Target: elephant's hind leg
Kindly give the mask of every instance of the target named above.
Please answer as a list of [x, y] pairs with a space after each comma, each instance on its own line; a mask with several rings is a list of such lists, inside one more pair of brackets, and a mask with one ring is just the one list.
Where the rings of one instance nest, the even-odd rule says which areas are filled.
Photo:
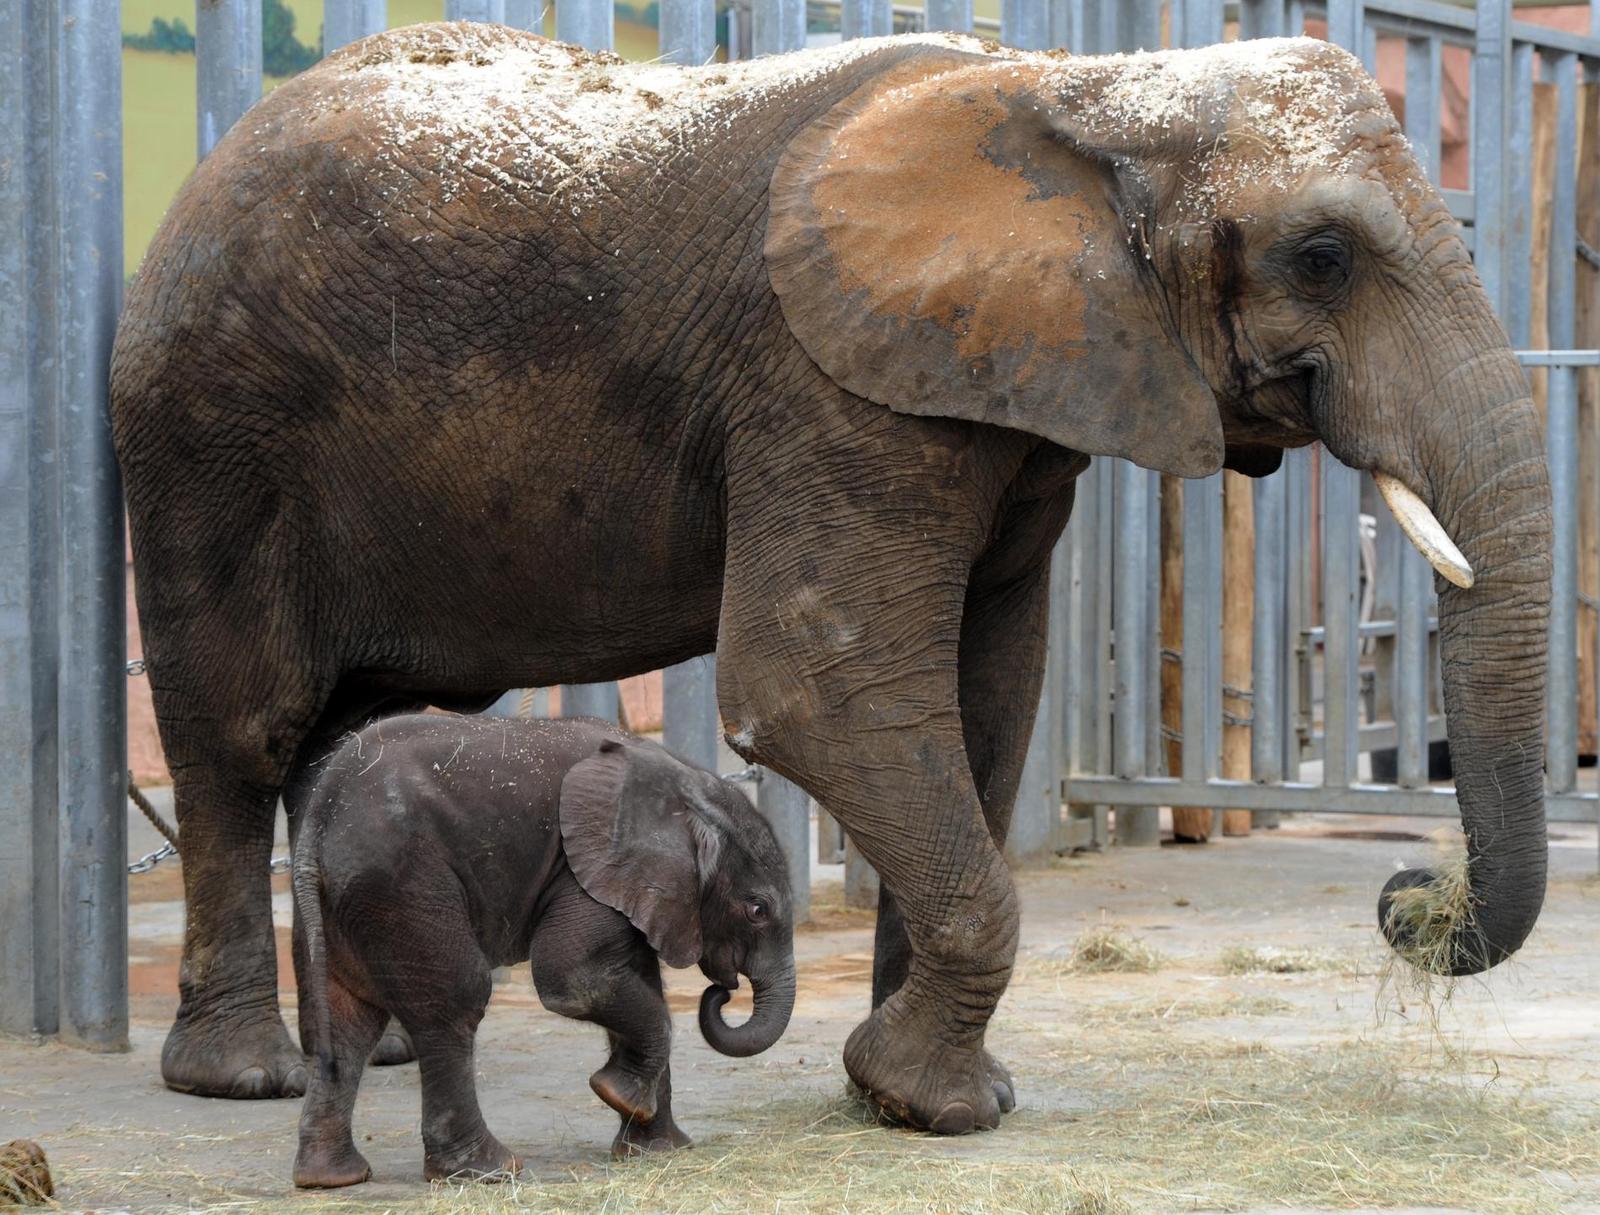
[[357, 998], [330, 975], [327, 992], [331, 1038], [327, 1075], [318, 1069], [312, 1074], [299, 1126], [299, 1144], [294, 1165], [295, 1185], [302, 1188], [334, 1188], [357, 1184], [369, 1179], [370, 1167], [355, 1145], [351, 1123], [355, 1101], [366, 1059], [383, 1030], [388, 1013]]

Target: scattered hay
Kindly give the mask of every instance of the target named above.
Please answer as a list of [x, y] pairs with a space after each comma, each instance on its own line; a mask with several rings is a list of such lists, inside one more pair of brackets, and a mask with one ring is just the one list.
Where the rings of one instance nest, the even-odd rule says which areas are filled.
[[1276, 997], [1228, 995], [1219, 997], [1192, 996], [1186, 995], [1171, 999], [1125, 1001], [1087, 1006], [1080, 1015], [1080, 1021], [1093, 1024], [1119, 1024], [1149, 1021], [1180, 1021], [1284, 1015], [1295, 1011], [1295, 1005]]
[[796, 926], [798, 932], [826, 932], [873, 927], [876, 922], [876, 908], [862, 908], [846, 904], [843, 882], [818, 882], [812, 886], [810, 915], [807, 921]]
[[1356, 976], [1360, 968], [1353, 957], [1301, 948], [1257, 947], [1231, 946], [1222, 951], [1219, 964], [1224, 973], [1237, 976], [1267, 974], [1278, 975], [1324, 973]]
[[1164, 958], [1157, 951], [1138, 938], [1113, 925], [1100, 925], [1081, 932], [1061, 967], [1062, 973], [1075, 974], [1127, 973], [1153, 973], [1160, 968]]

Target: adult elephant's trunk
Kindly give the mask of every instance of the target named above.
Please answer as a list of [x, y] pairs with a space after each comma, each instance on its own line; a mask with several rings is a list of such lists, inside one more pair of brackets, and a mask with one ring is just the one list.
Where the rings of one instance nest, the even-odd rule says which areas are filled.
[[[1427, 870], [1405, 870], [1389, 880], [1379, 900], [1379, 922], [1392, 945], [1419, 964], [1453, 975], [1473, 974], [1498, 964], [1521, 946], [1537, 920], [1546, 888], [1547, 850], [1543, 783], [1546, 666], [1551, 564], [1550, 496], [1542, 436], [1521, 369], [1508, 349], [1473, 360], [1471, 401], [1452, 411], [1451, 435], [1437, 436], [1414, 453], [1423, 484], [1414, 485], [1473, 568], [1470, 588], [1440, 582], [1440, 643], [1446, 714], [1460, 811], [1468, 849], [1468, 914], [1457, 923], [1448, 949], [1418, 951], [1410, 920], [1391, 914], [1395, 892], [1435, 882], [1439, 875]], [[1434, 565], [1448, 577], [1447, 563]]]
[[704, 1038], [711, 1047], [724, 1055], [746, 1057], [765, 1051], [777, 1042], [786, 1028], [793, 1008], [796, 986], [794, 962], [789, 958], [776, 974], [762, 977], [752, 975], [753, 1011], [749, 1019], [740, 1026], [730, 1026], [722, 1019], [722, 1010], [732, 993], [720, 985], [709, 986], [703, 994], [699, 1011], [699, 1025]]

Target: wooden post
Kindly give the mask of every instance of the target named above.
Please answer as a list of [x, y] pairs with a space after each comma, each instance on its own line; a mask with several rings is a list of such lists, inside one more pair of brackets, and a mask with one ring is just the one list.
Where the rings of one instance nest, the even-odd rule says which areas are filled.
[[[1249, 780], [1251, 771], [1251, 737], [1249, 725], [1231, 724], [1230, 720], [1249, 721], [1252, 706], [1248, 696], [1251, 687], [1254, 599], [1254, 529], [1252, 491], [1248, 477], [1231, 472], [1224, 474], [1223, 607], [1222, 669], [1224, 686], [1221, 773], [1225, 779]], [[1250, 810], [1224, 810], [1223, 833], [1229, 836], [1249, 835], [1252, 820]]]
[[[1555, 150], [1557, 94], [1554, 84], [1536, 83], [1533, 87], [1532, 109], [1533, 129], [1533, 150], [1530, 185], [1532, 190], [1530, 295], [1529, 304], [1529, 349], [1549, 349], [1548, 305], [1549, 251], [1551, 233]], [[1547, 415], [1548, 372], [1536, 369], [1531, 376], [1534, 401], [1542, 426]]]
[[[1597, 703], [1597, 665], [1596, 636], [1600, 621], [1595, 604], [1600, 601], [1600, 514], [1595, 507], [1600, 498], [1600, 369], [1586, 368], [1578, 370], [1579, 498], [1579, 601], [1578, 614], [1579, 680], [1578, 748], [1580, 755], [1600, 755], [1600, 707]], [[1600, 85], [1581, 85], [1579, 105], [1577, 224], [1579, 236], [1591, 250], [1600, 250]], [[1587, 349], [1600, 345], [1600, 266], [1579, 255], [1575, 279], [1576, 344]]]
[[[1163, 744], [1167, 775], [1182, 776], [1182, 653], [1184, 644], [1182, 602], [1183, 560], [1183, 484], [1181, 478], [1163, 475], [1160, 484], [1160, 530], [1161, 554], [1160, 627], [1161, 664], [1160, 674]], [[1205, 843], [1212, 831], [1215, 816], [1209, 808], [1173, 806], [1171, 811], [1175, 841]]]

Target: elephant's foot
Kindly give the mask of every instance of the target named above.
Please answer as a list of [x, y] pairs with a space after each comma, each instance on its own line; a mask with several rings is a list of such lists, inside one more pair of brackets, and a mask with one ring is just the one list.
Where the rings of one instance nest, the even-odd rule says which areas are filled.
[[367, 1181], [371, 1174], [370, 1165], [351, 1142], [335, 1149], [326, 1149], [319, 1145], [302, 1145], [297, 1153], [294, 1164], [294, 1184], [300, 1188], [336, 1188], [358, 1184]]
[[398, 1022], [392, 1020], [369, 1058], [369, 1064], [380, 1067], [399, 1065], [415, 1061], [417, 1056], [415, 1047], [409, 1035]]
[[241, 1015], [219, 1010], [208, 1015], [191, 1015], [181, 1008], [163, 1047], [161, 1066], [164, 1083], [180, 1093], [236, 1099], [255, 1099], [303, 1096], [308, 1078], [306, 1059], [289, 1035], [275, 1007], [270, 1011]]
[[665, 1152], [693, 1146], [693, 1140], [677, 1126], [670, 1113], [661, 1113], [652, 1121], [647, 1123], [625, 1118], [611, 1148], [612, 1156], [619, 1159], [641, 1154]]
[[985, 1049], [979, 1053], [988, 1071], [991, 1085], [1001, 1114], [1011, 1113], [1016, 1108], [1015, 1082], [1009, 1070], [999, 1062]]
[[522, 1170], [522, 1162], [491, 1134], [485, 1131], [483, 1137], [465, 1149], [450, 1151], [430, 1151], [425, 1155], [424, 1175], [427, 1180], [466, 1180], [498, 1182], [514, 1178]]
[[607, 1105], [621, 1115], [625, 1122], [650, 1123], [655, 1120], [657, 1111], [657, 1086], [654, 1080], [647, 1081], [612, 1063], [591, 1074], [590, 1085], [595, 1094]]
[[865, 1097], [893, 1121], [941, 1134], [963, 1134], [999, 1126], [1003, 1097], [1013, 1105], [1011, 1078], [982, 1048], [964, 1048], [941, 1041], [935, 1033], [905, 1013], [902, 993], [895, 993], [852, 1033], [846, 1045], [844, 1059], [848, 1075]]

